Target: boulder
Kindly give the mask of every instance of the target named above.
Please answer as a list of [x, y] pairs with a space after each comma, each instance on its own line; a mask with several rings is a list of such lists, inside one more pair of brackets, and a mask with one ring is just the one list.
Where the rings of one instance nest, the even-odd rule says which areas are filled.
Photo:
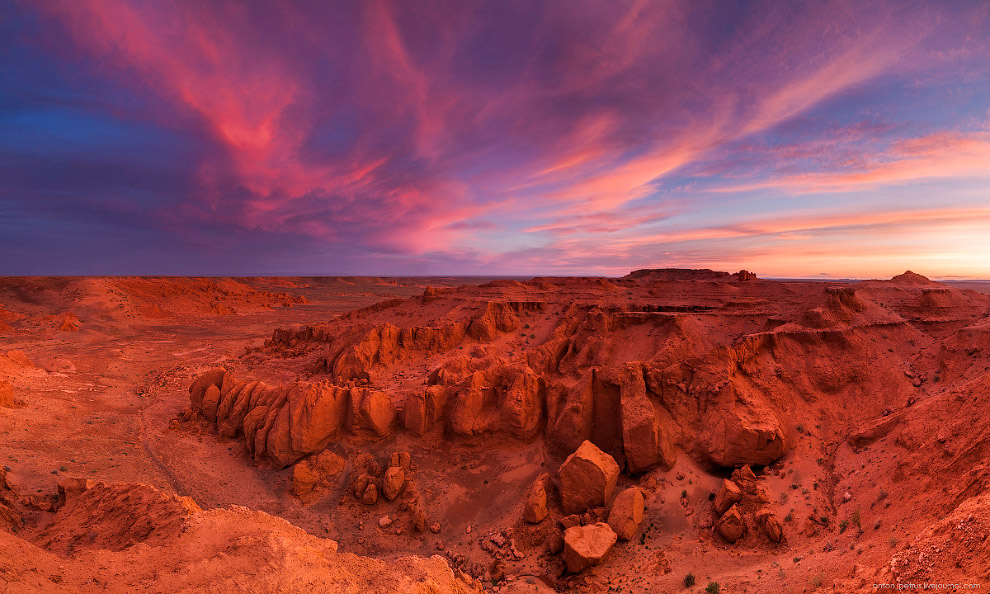
[[[346, 463], [343, 458], [331, 451], [325, 450], [318, 455], [296, 463], [293, 467], [293, 493], [305, 503], [310, 503], [315, 497], [317, 488], [333, 485], [332, 479], [342, 471]], [[359, 493], [362, 494], [367, 483], [366, 481]]]
[[630, 487], [619, 493], [613, 502], [608, 517], [608, 523], [614, 531], [620, 540], [631, 540], [643, 522], [645, 501], [642, 490], [637, 487]]
[[769, 508], [762, 508], [756, 512], [756, 518], [758, 523], [769, 540], [775, 543], [779, 543], [783, 536], [783, 532], [782, 525]]
[[320, 477], [321, 481], [325, 482], [330, 478], [337, 475], [344, 469], [346, 462], [341, 456], [329, 450], [325, 450], [310, 461], [311, 466]]
[[737, 506], [733, 504], [720, 518], [717, 523], [717, 530], [728, 542], [733, 543], [741, 537], [745, 530], [745, 525], [740, 512]]
[[603, 506], [607, 503], [614, 489], [619, 473], [619, 468], [615, 460], [592, 443], [586, 440], [562, 464], [559, 471], [562, 506], [564, 512], [570, 514], [581, 513], [589, 508]]
[[546, 482], [549, 478], [547, 474], [542, 474], [530, 487], [526, 496], [524, 514], [524, 521], [535, 524], [543, 521], [548, 515], [546, 486]]
[[366, 490], [368, 485], [374, 482], [374, 477], [367, 473], [361, 473], [355, 480], [353, 485], [355, 497], [361, 500]]
[[400, 466], [391, 466], [386, 470], [382, 489], [383, 493], [387, 500], [392, 501], [400, 494], [405, 481], [405, 472]]
[[423, 532], [425, 529], [427, 519], [421, 505], [417, 502], [415, 505], [411, 506], [411, 522], [413, 529], [417, 532]]
[[742, 494], [738, 485], [734, 482], [727, 479], [723, 479], [722, 483], [716, 495], [714, 502], [714, 508], [719, 515], [724, 514], [728, 509], [741, 500]]
[[562, 555], [569, 572], [578, 573], [590, 566], [600, 564], [617, 541], [617, 535], [607, 523], [600, 522], [595, 524], [568, 528], [564, 534], [564, 547]]

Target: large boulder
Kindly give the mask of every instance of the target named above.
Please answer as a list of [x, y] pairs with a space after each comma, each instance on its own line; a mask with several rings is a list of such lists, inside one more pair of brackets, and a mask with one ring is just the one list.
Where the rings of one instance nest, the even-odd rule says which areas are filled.
[[643, 522], [645, 502], [642, 490], [637, 487], [630, 487], [619, 493], [613, 502], [608, 517], [608, 523], [620, 540], [631, 540]]
[[718, 514], [724, 514], [728, 509], [741, 500], [742, 493], [738, 485], [734, 482], [727, 479], [723, 479], [722, 483], [716, 495], [714, 502], [714, 508]]
[[589, 441], [585, 441], [565, 461], [559, 469], [561, 498], [563, 511], [568, 514], [582, 513], [589, 508], [604, 506], [608, 501], [616, 484], [620, 469], [614, 459]]
[[600, 522], [584, 526], [575, 526], [567, 529], [564, 534], [564, 547], [562, 556], [569, 572], [578, 573], [590, 566], [600, 564], [617, 541], [617, 535], [607, 523]]
[[720, 466], [739, 466], [749, 464], [770, 464], [786, 453], [786, 441], [784, 429], [775, 408], [761, 396], [737, 389], [731, 381], [720, 386], [713, 399], [705, 404], [705, 427], [700, 436], [700, 442], [712, 462]]
[[524, 521], [535, 524], [543, 521], [548, 516], [546, 485], [548, 478], [548, 474], [542, 474], [531, 486], [527, 493], [524, 511]]
[[717, 523], [717, 530], [728, 542], [733, 543], [741, 537], [745, 530], [745, 524], [741, 514], [737, 506], [733, 505], [721, 516]]

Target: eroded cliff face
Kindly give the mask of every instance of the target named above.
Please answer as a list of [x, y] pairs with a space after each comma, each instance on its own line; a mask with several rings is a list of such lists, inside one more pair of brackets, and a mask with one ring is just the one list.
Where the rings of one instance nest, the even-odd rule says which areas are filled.
[[[588, 442], [615, 461], [626, 481], [659, 480], [682, 458], [716, 476], [746, 470], [737, 482], [751, 493], [702, 523], [715, 537], [746, 547], [816, 538], [848, 520], [846, 489], [872, 493], [890, 480], [878, 469], [851, 471], [856, 454], [881, 443], [881, 457], [919, 442], [904, 425], [924, 408], [948, 407], [948, 393], [957, 389], [966, 404], [984, 398], [989, 301], [985, 295], [940, 285], [910, 272], [890, 280], [841, 284], [764, 281], [747, 272], [639, 271], [621, 279], [534, 279], [528, 282], [496, 281], [482, 286], [427, 290], [421, 297], [384, 302], [320, 324], [276, 331], [265, 346], [244, 356], [250, 363], [298, 370], [296, 383], [270, 387], [219, 369], [206, 373], [190, 387], [192, 415], [207, 419], [222, 435], [242, 437], [257, 461], [283, 467], [315, 455], [343, 440], [352, 443], [388, 442], [399, 435], [436, 444], [542, 443], [560, 462]], [[952, 489], [956, 506], [988, 481], [973, 465], [982, 451], [981, 440], [945, 428], [936, 444], [955, 442], [948, 460], [907, 456], [896, 465], [927, 476], [950, 469], [970, 477], [970, 485]], [[770, 493], [760, 472], [785, 480], [775, 468], [790, 463], [800, 466], [815, 492], [803, 488], [803, 521], [785, 512], [786, 493]], [[553, 471], [545, 484], [552, 503], [569, 497], [561, 478]], [[603, 520], [606, 512], [593, 512], [578, 525]], [[529, 502], [529, 517], [547, 503]]]
[[390, 301], [317, 326], [275, 331], [263, 354], [309, 362], [307, 377], [292, 385], [268, 386], [215, 369], [190, 387], [192, 410], [214, 424], [223, 436], [242, 435], [255, 457], [284, 466], [319, 451], [343, 432], [385, 438], [395, 431], [436, 432], [455, 440], [490, 434], [518, 440], [544, 439], [564, 455], [588, 439], [617, 458], [626, 472], [637, 474], [659, 465], [670, 468], [680, 454], [720, 467], [771, 464], [789, 451], [796, 410], [821, 409], [835, 420], [876, 413], [917, 393], [916, 379], [903, 372], [914, 367], [920, 352], [936, 345], [941, 337], [979, 320], [986, 313], [986, 298], [914, 278], [836, 286], [819, 283], [782, 283], [729, 274], [639, 271], [625, 278], [605, 282], [588, 279], [538, 279], [525, 283], [501, 281], [479, 287], [428, 291], [422, 298]]

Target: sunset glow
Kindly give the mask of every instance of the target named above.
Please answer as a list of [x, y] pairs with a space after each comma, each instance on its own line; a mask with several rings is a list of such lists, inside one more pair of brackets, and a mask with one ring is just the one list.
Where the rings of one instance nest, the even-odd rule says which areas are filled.
[[990, 278], [990, 4], [983, 2], [624, 2], [194, 2], [166, 7], [166, 3], [113, 0], [0, 2], [0, 249], [4, 254], [0, 274], [254, 274], [459, 275], [616, 274], [647, 267], [747, 268], [763, 276], [887, 277], [909, 268], [928, 276]]

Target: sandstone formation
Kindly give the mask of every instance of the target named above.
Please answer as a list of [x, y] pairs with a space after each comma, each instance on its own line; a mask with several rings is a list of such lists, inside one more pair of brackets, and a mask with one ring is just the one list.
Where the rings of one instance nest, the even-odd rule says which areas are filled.
[[604, 506], [610, 498], [619, 474], [619, 468], [614, 459], [589, 441], [585, 441], [564, 461], [559, 470], [561, 504], [565, 513], [580, 513], [592, 507]]
[[567, 529], [564, 534], [564, 546], [562, 555], [568, 571], [572, 573], [578, 573], [591, 566], [600, 564], [611, 550], [617, 539], [616, 534], [608, 524], [599, 522], [595, 524], [584, 526], [575, 526]]

